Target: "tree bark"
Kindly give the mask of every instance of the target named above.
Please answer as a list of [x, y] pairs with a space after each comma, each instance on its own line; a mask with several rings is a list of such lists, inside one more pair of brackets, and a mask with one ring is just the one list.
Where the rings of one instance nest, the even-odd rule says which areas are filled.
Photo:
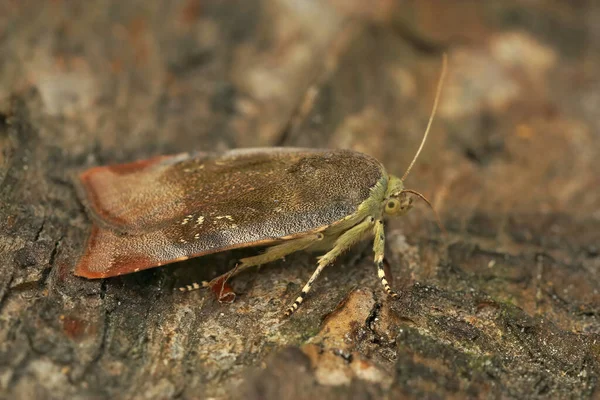
[[[0, 182], [0, 392], [3, 398], [243, 398], [247, 399], [370, 398], [597, 398], [600, 360], [600, 120], [599, 116], [600, 6], [593, 2], [534, 3], [522, 1], [442, 2], [233, 0], [229, 1], [102, 1], [86, 2], [8, 2], [0, 7]], [[213, 278], [256, 249], [227, 252], [116, 278], [89, 281], [71, 274], [89, 234], [90, 222], [75, 194], [73, 179], [84, 168], [191, 150], [216, 151], [236, 147], [276, 145], [349, 148], [374, 155], [393, 173], [401, 176], [417, 149], [431, 109], [443, 51], [450, 57], [448, 76], [430, 139], [405, 184], [429, 196], [449, 234], [441, 234], [430, 211], [419, 204], [405, 217], [387, 222], [386, 251], [399, 299], [388, 298], [380, 286], [369, 243], [362, 244], [326, 270], [298, 312], [286, 320], [282, 314], [315, 268], [315, 254], [300, 253], [235, 277], [231, 283], [238, 295], [234, 304], [220, 304], [209, 290], [182, 294], [176, 287]]]

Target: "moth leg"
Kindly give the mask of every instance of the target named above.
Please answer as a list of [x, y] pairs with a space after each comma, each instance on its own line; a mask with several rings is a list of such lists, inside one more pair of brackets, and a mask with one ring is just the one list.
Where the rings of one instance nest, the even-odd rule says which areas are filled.
[[188, 292], [192, 291], [197, 290], [203, 287], [203, 285], [196, 283], [198, 282], [193, 282], [195, 283], [184, 285], [186, 286], [179, 287], [178, 290], [182, 292]]
[[193, 290], [202, 287], [211, 287], [223, 280], [223, 284], [230, 278], [251, 267], [260, 265], [275, 261], [295, 252], [306, 249], [316, 242], [322, 240], [324, 237], [323, 233], [313, 233], [294, 239], [287, 240], [282, 243], [269, 247], [261, 254], [254, 256], [240, 259], [233, 269], [215, 278], [208, 282], [203, 282], [201, 286], [197, 284], [189, 285], [179, 290], [186, 291]]
[[333, 248], [328, 252], [319, 258], [317, 267], [308, 281], [301, 290], [301, 292], [294, 302], [287, 310], [285, 314], [286, 316], [290, 316], [293, 312], [297, 310], [307, 294], [310, 290], [314, 282], [325, 267], [336, 259], [341, 254], [353, 246], [357, 242], [361, 240], [371, 229], [376, 220], [372, 217], [368, 217], [360, 223], [349, 229], [338, 237]]
[[294, 239], [287, 240], [280, 244], [269, 247], [260, 255], [240, 259], [237, 269], [232, 275], [236, 275], [246, 269], [251, 267], [260, 265], [275, 261], [295, 252], [305, 249], [324, 238], [324, 234], [320, 232], [311, 234]]
[[378, 220], [375, 225], [374, 230], [374, 240], [373, 245], [374, 257], [374, 261], [377, 267], [378, 276], [387, 294], [393, 297], [397, 297], [397, 294], [393, 292], [389, 284], [385, 274], [384, 263], [385, 235], [384, 228], [384, 224], [383, 220]]

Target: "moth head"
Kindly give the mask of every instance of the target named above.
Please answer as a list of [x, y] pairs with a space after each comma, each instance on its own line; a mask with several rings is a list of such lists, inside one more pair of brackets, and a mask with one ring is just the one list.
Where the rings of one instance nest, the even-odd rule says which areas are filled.
[[391, 195], [386, 201], [384, 208], [384, 213], [389, 216], [401, 216], [405, 214], [412, 208], [412, 204], [413, 200], [408, 193], [402, 191], [398, 193]]
[[403, 188], [397, 192], [391, 194], [390, 196], [386, 198], [384, 208], [384, 214], [390, 216], [401, 216], [407, 213], [412, 207], [413, 199], [412, 195], [416, 196], [425, 202], [432, 211], [433, 211], [437, 224], [443, 233], [445, 234], [446, 232], [437, 213], [428, 199], [422, 194], [414, 190]]

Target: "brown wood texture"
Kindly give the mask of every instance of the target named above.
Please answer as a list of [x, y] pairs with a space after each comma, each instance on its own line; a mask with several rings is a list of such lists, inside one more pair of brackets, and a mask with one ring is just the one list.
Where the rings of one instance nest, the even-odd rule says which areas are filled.
[[[0, 398], [195, 399], [218, 398], [270, 399], [351, 398], [599, 398], [600, 347], [600, 5], [593, 1], [524, 1], [350, 0], [6, 1], [0, 1]], [[301, 253], [236, 277], [231, 283], [238, 296], [233, 304], [219, 304], [209, 290], [179, 294], [176, 287], [213, 277], [230, 269], [237, 258], [257, 252], [249, 249], [223, 253], [118, 278], [90, 281], [72, 275], [91, 226], [70, 180], [82, 168], [192, 150], [207, 151], [239, 147], [281, 145], [355, 149], [378, 157], [392, 173], [402, 174], [419, 144], [430, 110], [443, 52], [449, 53], [449, 71], [437, 119], [425, 150], [406, 184], [430, 197], [450, 234], [442, 237], [428, 208], [419, 205], [405, 217], [387, 223], [387, 253], [399, 299], [386, 298], [378, 280], [369, 244], [361, 245], [326, 270], [299, 311], [286, 321], [282, 313], [315, 268], [315, 255]]]

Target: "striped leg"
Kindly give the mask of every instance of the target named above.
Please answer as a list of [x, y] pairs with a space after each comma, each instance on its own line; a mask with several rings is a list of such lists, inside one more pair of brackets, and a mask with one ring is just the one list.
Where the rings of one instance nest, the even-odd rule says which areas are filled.
[[384, 225], [383, 220], [378, 220], [375, 225], [374, 230], [374, 241], [373, 245], [374, 255], [374, 260], [378, 270], [378, 276], [387, 294], [393, 297], [399, 296], [394, 292], [392, 290], [386, 278], [384, 266], [384, 256], [385, 240]]
[[239, 261], [233, 269], [209, 281], [205, 281], [201, 284], [195, 283], [178, 288], [180, 291], [185, 292], [196, 290], [205, 287], [212, 287], [218, 284], [225, 284], [228, 279], [251, 267], [264, 264], [275, 261], [295, 252], [305, 249], [316, 242], [323, 239], [323, 234], [319, 232], [309, 234], [305, 236], [288, 240], [268, 248], [261, 254], [254, 256], [241, 259]]
[[360, 223], [349, 229], [337, 238], [333, 248], [319, 259], [317, 267], [308, 281], [303, 288], [301, 292], [294, 302], [287, 310], [285, 315], [289, 316], [298, 309], [307, 294], [310, 290], [314, 282], [325, 267], [336, 259], [341, 254], [363, 238], [372, 228], [372, 227], [376, 220], [372, 217], [368, 217]]
[[179, 287], [178, 290], [182, 292], [187, 292], [197, 290], [203, 287], [203, 286], [195, 282], [194, 283], [185, 285], [186, 286]]

